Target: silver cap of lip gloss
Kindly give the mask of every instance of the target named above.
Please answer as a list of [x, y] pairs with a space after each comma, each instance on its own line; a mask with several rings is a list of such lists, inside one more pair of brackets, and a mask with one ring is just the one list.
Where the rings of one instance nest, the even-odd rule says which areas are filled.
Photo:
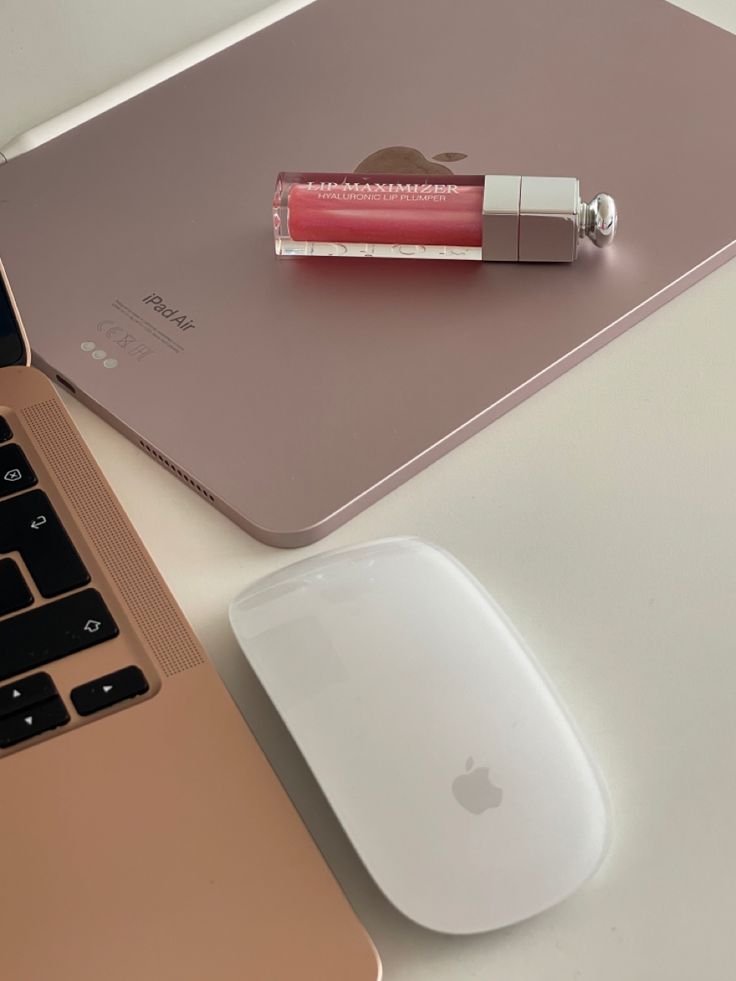
[[483, 257], [484, 261], [569, 262], [576, 258], [580, 240], [587, 236], [599, 247], [605, 247], [613, 241], [617, 224], [617, 214], [614, 199], [608, 194], [598, 193], [589, 204], [581, 201], [578, 178], [534, 177], [514, 175], [488, 175], [484, 181], [483, 220]]

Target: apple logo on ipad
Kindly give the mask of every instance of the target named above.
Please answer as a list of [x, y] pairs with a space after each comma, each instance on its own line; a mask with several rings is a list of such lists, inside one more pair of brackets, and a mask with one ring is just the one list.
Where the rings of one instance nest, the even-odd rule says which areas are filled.
[[377, 150], [366, 157], [355, 168], [354, 173], [374, 173], [418, 175], [443, 174], [447, 175], [454, 172], [444, 164], [466, 159], [467, 154], [460, 152], [446, 152], [437, 154], [429, 161], [420, 150], [415, 148], [403, 146], [392, 146]]
[[455, 778], [452, 784], [452, 791], [455, 798], [461, 806], [471, 813], [478, 815], [489, 809], [500, 806], [503, 798], [503, 790], [491, 782], [489, 775], [489, 768], [484, 766], [474, 767], [474, 759], [470, 756], [466, 762], [464, 773]]

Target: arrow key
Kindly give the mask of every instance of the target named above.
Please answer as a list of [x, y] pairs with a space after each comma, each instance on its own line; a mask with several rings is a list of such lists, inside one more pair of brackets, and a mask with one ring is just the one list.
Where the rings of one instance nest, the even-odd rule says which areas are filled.
[[69, 722], [69, 715], [61, 699], [57, 696], [39, 703], [31, 708], [0, 718], [0, 749], [4, 749], [45, 732], [50, 731]]
[[0, 687], [0, 719], [10, 714], [17, 713], [59, 694], [50, 676], [44, 672], [40, 672]]
[[73, 689], [70, 696], [76, 710], [82, 716], [93, 714], [120, 702], [143, 694], [148, 691], [149, 685], [142, 671], [136, 666], [130, 666]]

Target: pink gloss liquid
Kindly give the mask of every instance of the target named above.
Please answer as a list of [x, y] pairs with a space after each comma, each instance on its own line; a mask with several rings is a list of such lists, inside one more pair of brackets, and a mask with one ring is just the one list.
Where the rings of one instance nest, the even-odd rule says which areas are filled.
[[277, 253], [283, 255], [325, 255], [477, 259], [481, 258], [483, 179], [440, 175], [402, 176], [338, 174], [302, 175], [281, 174], [274, 199], [274, 223]]

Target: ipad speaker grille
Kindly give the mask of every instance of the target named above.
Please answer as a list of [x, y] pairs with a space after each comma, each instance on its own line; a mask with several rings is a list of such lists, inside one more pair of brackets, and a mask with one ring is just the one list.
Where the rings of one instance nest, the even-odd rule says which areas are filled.
[[22, 414], [27, 427], [57, 482], [74, 507], [82, 527], [127, 605], [130, 614], [167, 677], [204, 663], [204, 656], [188, 625], [163, 585], [159, 574], [139, 543], [119, 505], [115, 500], [81, 439], [56, 400], [47, 400], [25, 409]]
[[201, 496], [211, 503], [215, 503], [215, 498], [197, 482], [190, 477], [172, 462], [157, 451], [143, 440], [139, 440], [139, 446], [168, 470]]

